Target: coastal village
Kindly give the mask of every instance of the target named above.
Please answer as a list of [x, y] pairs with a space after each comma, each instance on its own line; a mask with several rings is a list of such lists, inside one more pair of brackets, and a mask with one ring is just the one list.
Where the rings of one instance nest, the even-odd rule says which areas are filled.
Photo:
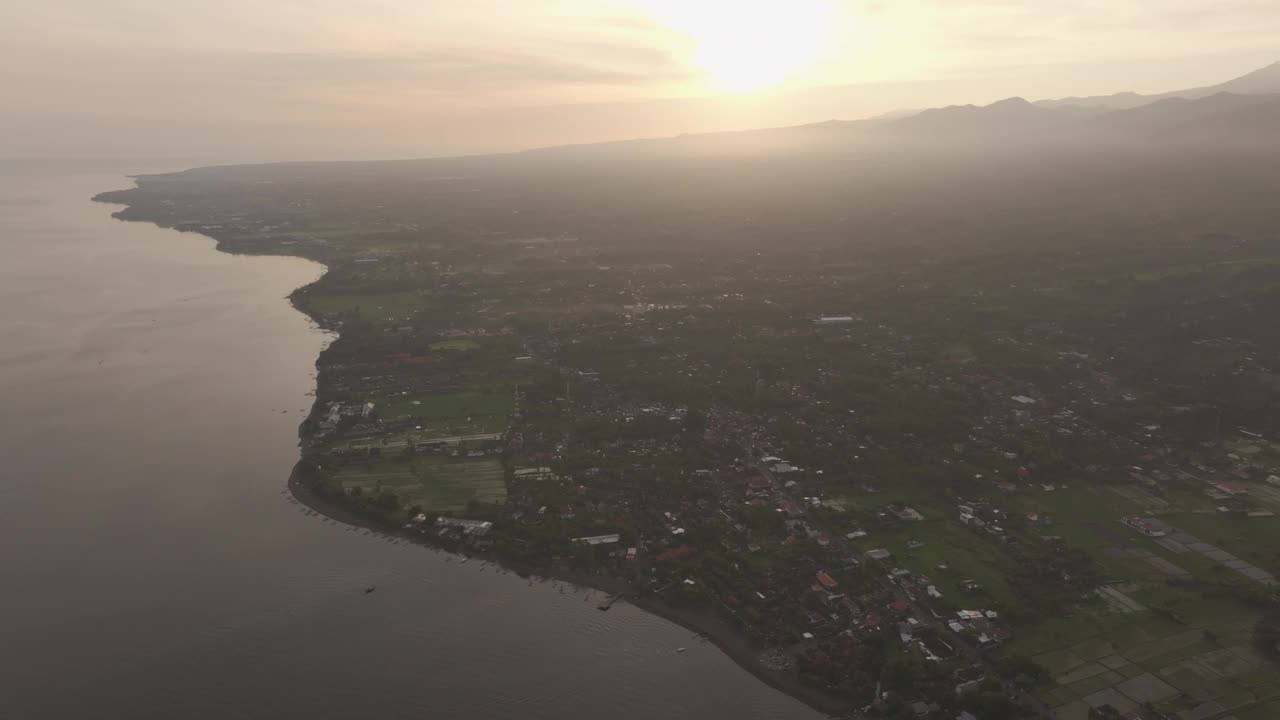
[[[1276, 338], [1220, 321], [1265, 279], [1186, 271], [1223, 262], [1218, 247], [1193, 247], [1162, 264], [1195, 278], [1175, 335], [1158, 331], [1154, 314], [1113, 310], [1136, 302], [1143, 280], [1126, 272], [1086, 301], [1069, 290], [1079, 277], [1039, 277], [1034, 288], [994, 286], [942, 277], [914, 257], [873, 278], [852, 258], [817, 253], [802, 260], [728, 252], [641, 251], [586, 240], [577, 232], [533, 235], [496, 227], [447, 243], [418, 243], [424, 224], [386, 212], [364, 228], [318, 231], [320, 208], [267, 219], [244, 210], [246, 190], [232, 190], [208, 207], [145, 185], [129, 211], [183, 229], [209, 233], [234, 250], [299, 253], [328, 263], [326, 277], [294, 294], [295, 305], [338, 334], [320, 358], [316, 403], [304, 424], [297, 482], [319, 504], [445, 548], [496, 560], [522, 572], [568, 578], [671, 617], [716, 641], [729, 632], [751, 651], [733, 655], [749, 669], [835, 715], [961, 720], [1019, 718], [1182, 720], [1261, 720], [1279, 713], [1280, 438], [1266, 399], [1280, 362]], [[936, 311], [962, 281], [967, 305]], [[1236, 247], [1242, 267], [1258, 259]]]

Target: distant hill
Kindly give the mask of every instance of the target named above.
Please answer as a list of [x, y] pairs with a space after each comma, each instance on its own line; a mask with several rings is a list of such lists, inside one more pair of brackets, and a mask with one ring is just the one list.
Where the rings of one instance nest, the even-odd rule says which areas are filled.
[[1054, 109], [1074, 108], [1080, 110], [1106, 111], [1131, 109], [1170, 98], [1197, 99], [1224, 93], [1243, 95], [1257, 95], [1280, 94], [1280, 61], [1232, 80], [1217, 85], [1174, 91], [1153, 95], [1143, 95], [1131, 92], [1124, 92], [1105, 96], [1073, 97], [1037, 101], [1036, 105], [1043, 108]]
[[831, 162], [844, 162], [842, 154], [924, 153], [941, 158], [951, 155], [1054, 154], [1132, 149], [1141, 151], [1280, 150], [1280, 62], [1220, 85], [1155, 96], [1126, 93], [1100, 98], [1073, 98], [1033, 103], [1017, 96], [986, 105], [959, 105], [850, 121], [834, 120], [804, 125], [549, 147], [503, 154], [366, 163], [329, 163], [349, 169], [398, 167], [413, 173], [424, 161], [443, 172], [469, 172], [479, 168], [538, 168], [546, 164], [600, 169], [612, 162], [674, 161], [737, 156], [775, 159], [830, 156]]
[[1062, 114], [1037, 106], [1018, 96], [999, 101], [986, 106], [965, 105], [926, 110], [912, 116], [895, 120], [892, 124], [896, 129], [917, 132], [950, 133], [986, 132], [1004, 130], [1025, 131], [1059, 127], [1071, 120]]
[[[1217, 130], [1227, 134], [1243, 126], [1256, 127], [1258, 122], [1274, 115], [1276, 107], [1280, 107], [1280, 95], [1245, 95], [1222, 92], [1202, 99], [1168, 98], [1135, 108], [1107, 113], [1097, 117], [1097, 123], [1111, 130], [1126, 133], [1161, 133], [1194, 131], [1203, 132]], [[1269, 128], [1280, 136], [1280, 121]]]
[[[1047, 108], [1015, 97], [983, 107], [966, 106], [927, 111], [911, 117], [884, 124], [876, 129], [882, 137], [926, 141], [935, 147], [964, 142], [985, 145], [1046, 145], [1057, 143], [1079, 146], [1120, 144], [1136, 147], [1183, 142], [1216, 143], [1225, 147], [1248, 145], [1280, 147], [1280, 94], [1242, 94], [1223, 91], [1195, 98], [1169, 97], [1126, 109], [1081, 112], [1074, 106]], [[1257, 73], [1223, 85], [1242, 87], [1265, 87]]]
[[514, 161], [532, 163], [548, 162], [601, 163], [609, 161], [744, 155], [774, 155], [906, 150], [932, 153], [1013, 150], [1113, 148], [1218, 143], [1223, 147], [1256, 146], [1280, 148], [1280, 62], [1219, 85], [1156, 96], [1125, 93], [1099, 98], [1073, 98], [1033, 103], [1017, 96], [986, 105], [959, 105], [915, 111], [896, 112], [861, 120], [834, 120], [804, 125], [550, 147], [484, 158], [457, 159], [465, 164]]
[[790, 153], [836, 153], [859, 150], [911, 150], [935, 153], [1016, 150], [1021, 151], [1102, 148], [1196, 147], [1203, 146], [1280, 148], [1280, 95], [1249, 95], [1222, 92], [1195, 99], [1171, 97], [1120, 110], [1094, 109], [1084, 113], [1074, 106], [1049, 108], [1014, 97], [984, 106], [968, 105], [925, 110], [902, 118], [853, 121], [831, 121], [807, 125], [724, 133], [694, 134], [668, 138], [550, 148], [519, 154], [523, 157], [593, 161], [627, 157], [663, 157], [725, 155], [780, 155]]

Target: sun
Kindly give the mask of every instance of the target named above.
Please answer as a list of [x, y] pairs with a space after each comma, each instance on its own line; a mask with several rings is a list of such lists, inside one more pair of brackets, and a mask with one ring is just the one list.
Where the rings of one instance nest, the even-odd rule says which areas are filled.
[[799, 72], [821, 60], [831, 47], [839, 12], [836, 0], [654, 0], [653, 7], [664, 24], [689, 37], [694, 45], [689, 62], [700, 71], [710, 86], [722, 92], [746, 93], [768, 89], [792, 78]]

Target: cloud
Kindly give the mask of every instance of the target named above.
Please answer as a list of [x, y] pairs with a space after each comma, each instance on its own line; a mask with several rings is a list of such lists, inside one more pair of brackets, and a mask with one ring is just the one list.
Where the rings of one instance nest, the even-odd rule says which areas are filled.
[[686, 78], [690, 75], [676, 64], [656, 62], [645, 69], [609, 65], [547, 55], [535, 55], [489, 48], [459, 47], [380, 55], [341, 53], [253, 53], [231, 56], [230, 62], [268, 71], [296, 82], [396, 84], [402, 82], [415, 82], [441, 92], [482, 92], [505, 91], [533, 86], [588, 85], [649, 85]]
[[[745, 110], [746, 105], [670, 104], [661, 99], [698, 95], [703, 84], [688, 64], [692, 40], [657, 21], [649, 0], [42, 0], [9, 4], [0, 27], [0, 82], [5, 100], [7, 133], [0, 154], [39, 154], [38, 146], [60, 151], [76, 138], [84, 145], [129, 141], [142, 148], [166, 138], [173, 147], [221, 143], [221, 147], [294, 147], [293, 155], [339, 145], [345, 155], [395, 145], [416, 152], [446, 152], [818, 120], [935, 104], [989, 100], [1013, 93], [1041, 96], [1163, 89], [1216, 82], [1274, 60], [1274, 38], [1280, 36], [1280, 7], [1272, 0], [844, 0], [853, 20], [839, 56], [802, 80], [823, 87], [866, 81], [880, 88], [849, 102], [829, 87], [798, 104], [795, 98]], [[902, 80], [896, 92], [884, 83]]]

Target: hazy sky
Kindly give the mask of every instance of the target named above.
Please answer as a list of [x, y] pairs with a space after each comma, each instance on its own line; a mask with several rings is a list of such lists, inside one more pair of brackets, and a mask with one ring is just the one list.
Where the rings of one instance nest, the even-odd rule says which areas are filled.
[[1272, 0], [0, 0], [0, 156], [174, 157], [207, 160], [415, 156], [512, 149], [540, 145], [862, 117], [901, 108], [989, 101], [1012, 95], [1043, 97], [1133, 90], [1149, 92], [1216, 83], [1280, 59], [1280, 2]]

